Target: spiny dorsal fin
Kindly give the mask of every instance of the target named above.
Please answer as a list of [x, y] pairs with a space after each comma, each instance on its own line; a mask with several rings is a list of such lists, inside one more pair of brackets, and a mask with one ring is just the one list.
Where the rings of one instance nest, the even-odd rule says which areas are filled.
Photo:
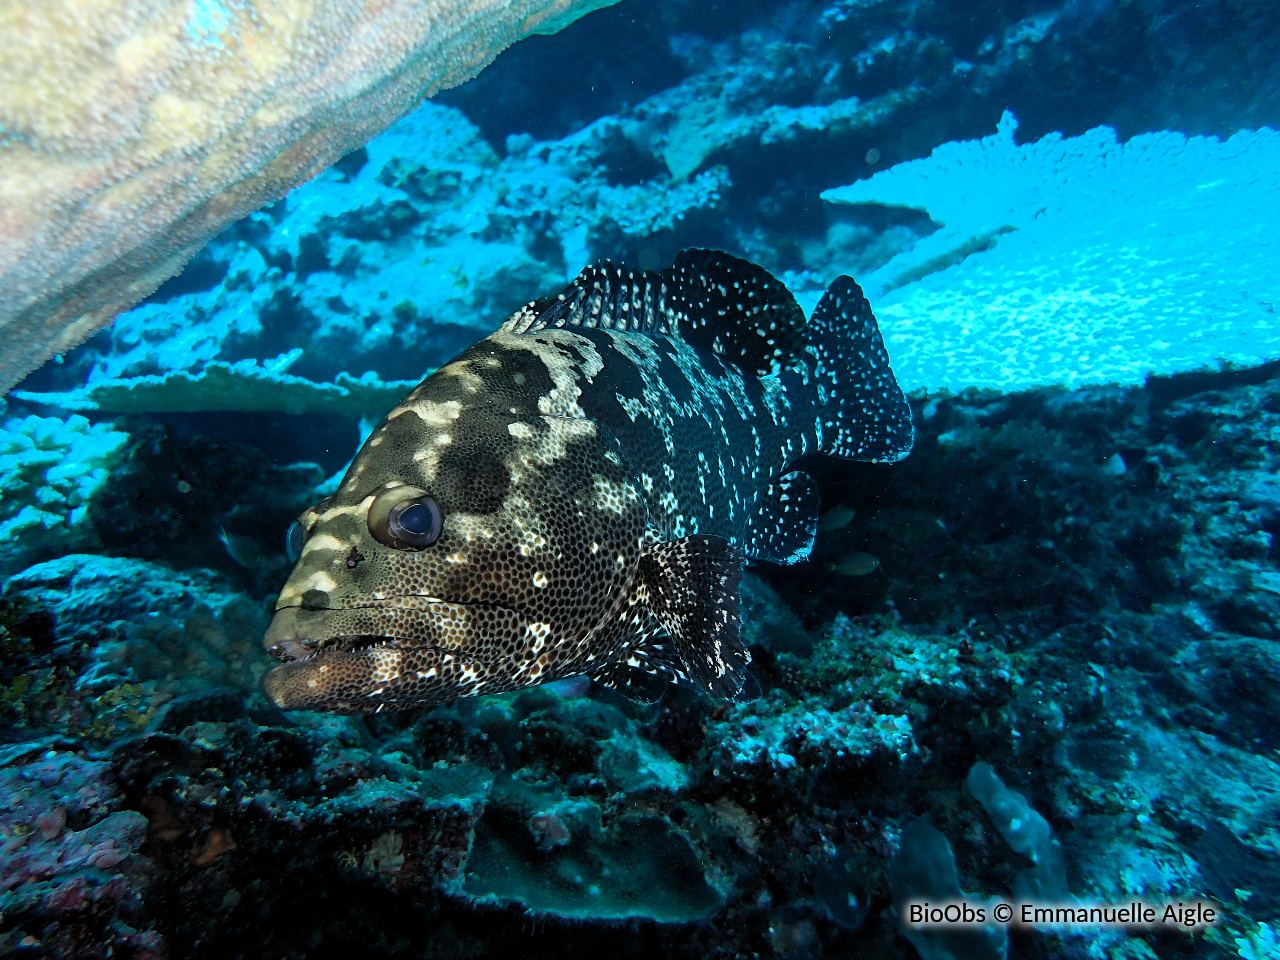
[[646, 271], [637, 271], [606, 262], [586, 267], [560, 294], [535, 301], [525, 306], [505, 323], [503, 329], [510, 333], [521, 334], [552, 327], [572, 327], [595, 328], [674, 335], [675, 316], [669, 304], [664, 274]]
[[682, 320], [677, 332], [690, 345], [705, 347], [740, 369], [765, 376], [798, 352], [805, 324], [804, 314], [787, 287], [761, 267], [718, 251], [691, 249], [680, 253], [668, 273], [674, 277], [672, 287]]
[[717, 697], [732, 699], [742, 686], [750, 654], [740, 640], [738, 587], [743, 565], [742, 555], [726, 539], [708, 535], [696, 535], [648, 547], [641, 559], [638, 576], [644, 588], [648, 607], [666, 630], [687, 676], [700, 688]]
[[690, 249], [680, 252], [671, 268], [660, 272], [636, 271], [606, 262], [586, 268], [560, 295], [533, 302], [520, 310], [503, 326], [506, 331], [519, 334], [551, 327], [601, 328], [680, 337], [692, 346], [707, 349], [744, 371], [764, 376], [798, 352], [805, 320], [801, 309], [785, 286], [760, 266], [719, 251]]

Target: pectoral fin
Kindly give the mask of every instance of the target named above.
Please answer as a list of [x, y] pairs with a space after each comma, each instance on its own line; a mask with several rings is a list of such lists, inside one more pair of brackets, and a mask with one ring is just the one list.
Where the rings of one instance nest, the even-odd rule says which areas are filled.
[[738, 588], [743, 566], [743, 555], [724, 538], [706, 535], [696, 535], [648, 547], [640, 561], [639, 580], [646, 604], [670, 637], [670, 642], [686, 676], [698, 687], [719, 698], [734, 699], [743, 684], [750, 655], [739, 637]]

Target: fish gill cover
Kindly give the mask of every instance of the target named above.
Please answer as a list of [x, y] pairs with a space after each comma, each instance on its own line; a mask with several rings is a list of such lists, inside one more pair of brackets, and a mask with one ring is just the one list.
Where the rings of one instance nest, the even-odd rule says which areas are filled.
[[[949, 0], [622, 2], [554, 35], [520, 42], [476, 78], [413, 112], [281, 200], [228, 225], [185, 269], [83, 346], [44, 366], [6, 397], [0, 438], [0, 953], [65, 957], [561, 956], [582, 952], [673, 957], [1275, 956], [1280, 902], [1280, 387], [1272, 219], [1279, 168], [1280, 27], [1266, 6], [1213, 0], [958, 4]], [[278, 604], [324, 620], [335, 591], [320, 580], [300, 585], [285, 532], [300, 517], [301, 577], [373, 578], [490, 517], [525, 523], [520, 543], [539, 564], [583, 539], [584, 516], [632, 516], [644, 490], [645, 538], [620, 623], [646, 639], [627, 660], [501, 693], [357, 717], [281, 708], [262, 692], [276, 661], [261, 644]], [[1065, 905], [1213, 901], [1215, 923], [1197, 927], [910, 928], [900, 921], [911, 900], [964, 897], [976, 905], [1048, 896]], [[463, 351], [483, 384], [487, 369], [526, 377], [512, 405], [535, 406], [491, 432], [456, 427], [450, 399], [413, 386]], [[676, 338], [617, 338], [617, 315], [650, 300], [646, 277], [726, 279], [676, 299]], [[261, 4], [175, 5], [197, 27], [163, 48], [224, 59], [235, 78], [250, 61], [217, 48], [224, 13], [251, 17]], [[593, 578], [512, 559], [520, 595], [587, 609]], [[744, 259], [771, 279], [752, 287], [775, 325], [761, 340], [718, 319]], [[905, 410], [842, 391], [891, 368], [909, 403], [912, 454], [899, 463], [812, 456], [812, 446], [890, 460], [905, 450]], [[489, 497], [513, 465], [563, 496]], [[515, 314], [506, 347], [538, 338], [540, 360], [507, 370], [517, 351], [483, 341]], [[426, 480], [453, 453], [474, 467], [447, 497]], [[69, 116], [92, 88], [43, 93], [41, 116]], [[605, 381], [606, 341], [622, 344], [637, 376]], [[399, 600], [406, 623], [458, 594]], [[22, 154], [24, 127], [6, 121], [0, 163]], [[350, 651], [374, 651], [382, 633], [339, 634]], [[127, 53], [152, 35], [108, 22]], [[148, 239], [146, 264], [190, 253]], [[91, 50], [104, 64], [138, 63], [106, 42]], [[843, 336], [879, 323], [889, 366], [874, 341]], [[555, 618], [526, 617], [545, 651]], [[581, 324], [606, 299], [613, 327]], [[81, 208], [64, 192], [51, 231]], [[564, 462], [590, 463], [590, 484], [565, 475]], [[387, 450], [425, 472], [408, 483]], [[69, 39], [94, 45], [102, 22]]]

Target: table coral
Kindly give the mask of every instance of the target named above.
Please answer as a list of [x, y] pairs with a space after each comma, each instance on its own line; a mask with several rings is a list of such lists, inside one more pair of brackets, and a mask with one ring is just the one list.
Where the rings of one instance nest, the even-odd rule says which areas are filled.
[[394, 0], [210, 2], [55, 2], [7, 4], [0, 16], [5, 52], [0, 68], [0, 277], [7, 294], [0, 310], [0, 389], [6, 390], [45, 360], [68, 349], [158, 287], [222, 227], [283, 194], [380, 132], [424, 97], [471, 78], [506, 46], [533, 32], [555, 32], [576, 18], [615, 0]]
[[43, 393], [15, 390], [13, 396], [66, 410], [107, 411], [114, 413], [231, 411], [382, 416], [419, 382], [414, 380], [384, 382], [371, 371], [358, 378], [339, 371], [334, 383], [318, 382], [288, 374], [286, 362], [245, 360], [234, 363], [211, 361], [195, 375], [184, 370], [127, 378], [98, 380], [64, 393]]
[[[333, 387], [338, 372], [417, 380], [528, 300], [554, 289], [588, 260], [609, 257], [653, 266], [685, 245], [716, 246], [761, 262], [794, 288], [816, 291], [842, 272], [862, 277], [916, 241], [929, 223], [919, 212], [886, 226], [883, 206], [875, 213], [815, 208], [812, 195], [823, 188], [989, 129], [1004, 104], [1023, 110], [1045, 88], [1074, 103], [1059, 122], [1074, 130], [1140, 115], [1174, 127], [1180, 119], [1125, 90], [1106, 90], [1097, 64], [1129, 56], [1134, 37], [1114, 22], [1118, 9], [1080, 21], [1076, 2], [1032, 13], [1021, 4], [976, 12], [989, 36], [976, 50], [967, 21], [921, 13], [906, 0], [806, 8], [770, 22], [766, 10], [742, 13], [756, 27], [711, 38], [696, 10], [670, 0], [658, 16], [677, 36], [657, 39], [675, 73], [639, 83], [643, 69], [612, 56], [624, 12], [603, 13], [594, 38], [588, 26], [537, 47], [518, 45], [492, 70], [413, 114], [271, 209], [251, 214], [214, 239], [182, 277], [115, 323], [109, 350], [99, 342], [51, 378], [67, 389], [72, 370], [94, 365], [95, 391], [82, 409], [183, 409], [220, 400], [169, 372], [269, 358], [307, 344], [293, 373], [314, 383], [234, 382], [255, 402], [296, 406], [303, 389], [319, 404], [348, 403]], [[1235, 23], [1218, 0], [1197, 5], [1161, 0], [1161, 12], [1126, 7], [1167, 84], [1178, 85], [1224, 50], [1251, 49], [1261, 64], [1275, 40], [1255, 23]], [[933, 325], [916, 315], [911, 350], [935, 363], [906, 375], [922, 385], [963, 383], [968, 353], [943, 361], [931, 337], [948, 333], [952, 306], [942, 298]], [[1255, 113], [1221, 115], [1179, 128], [1228, 130], [1267, 119]], [[589, 60], [591, 82], [575, 85], [546, 62]], [[1068, 354], [1049, 373], [1101, 366], [1101, 360]], [[593, 90], [606, 79], [626, 92], [606, 110]], [[573, 117], [550, 132], [541, 118], [548, 112]], [[1038, 265], [999, 263], [993, 279]], [[1005, 297], [991, 320], [1027, 306]], [[1066, 154], [1094, 144], [1088, 137], [1061, 141]], [[1059, 308], [1050, 297], [1030, 306], [1044, 313]], [[1247, 261], [1264, 256], [1239, 237]], [[992, 283], [968, 298], [983, 307]], [[1045, 119], [1032, 111], [1027, 122], [1043, 131]], [[41, 402], [56, 404], [72, 398], [44, 394]], [[524, 73], [504, 73], [504, 64], [517, 61]], [[1029, 381], [1014, 366], [1011, 385]], [[1188, 17], [1216, 28], [1188, 27]]]

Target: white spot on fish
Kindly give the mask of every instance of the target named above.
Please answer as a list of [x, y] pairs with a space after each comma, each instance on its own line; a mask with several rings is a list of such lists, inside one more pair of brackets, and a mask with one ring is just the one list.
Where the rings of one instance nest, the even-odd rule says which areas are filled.
[[461, 401], [454, 400], [439, 402], [424, 400], [407, 402], [395, 408], [388, 414], [387, 419], [393, 419], [406, 413], [415, 413], [426, 425], [439, 427], [446, 426], [454, 421], [460, 416], [462, 409]]

